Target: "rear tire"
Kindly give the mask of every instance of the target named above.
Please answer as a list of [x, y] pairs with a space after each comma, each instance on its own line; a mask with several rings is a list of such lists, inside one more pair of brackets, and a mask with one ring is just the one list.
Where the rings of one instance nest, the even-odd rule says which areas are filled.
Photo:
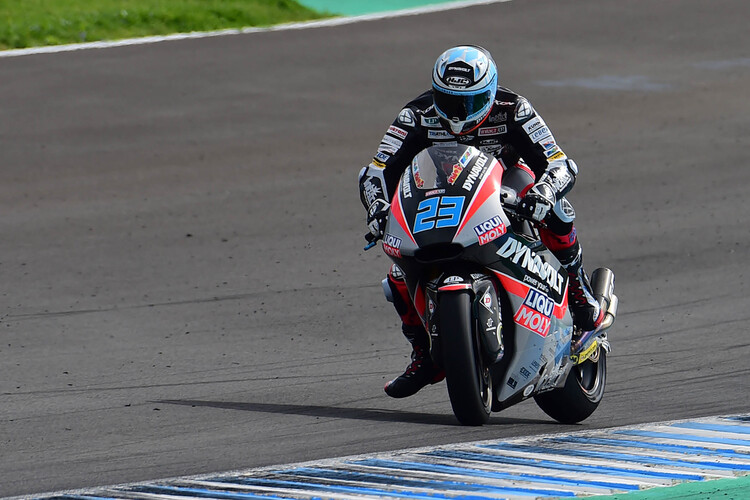
[[440, 334], [443, 356], [443, 366], [445, 370], [449, 396], [454, 414], [462, 425], [482, 425], [488, 421], [491, 411], [493, 390], [489, 367], [485, 365], [480, 354], [479, 340], [474, 332], [474, 321], [471, 311], [471, 299], [468, 292], [446, 293], [440, 297]]
[[579, 365], [573, 366], [563, 387], [534, 396], [535, 402], [546, 414], [559, 422], [566, 424], [573, 424], [581, 422], [590, 416], [597, 408], [603, 396], [606, 383], [606, 350], [600, 346], [597, 355]]

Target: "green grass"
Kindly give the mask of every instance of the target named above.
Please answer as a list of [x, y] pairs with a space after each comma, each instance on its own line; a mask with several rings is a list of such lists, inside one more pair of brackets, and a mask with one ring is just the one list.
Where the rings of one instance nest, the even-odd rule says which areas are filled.
[[330, 16], [309, 9], [292, 0], [0, 0], [0, 49], [20, 48], [117, 39], [232, 28], [269, 26], [281, 23], [317, 19]]

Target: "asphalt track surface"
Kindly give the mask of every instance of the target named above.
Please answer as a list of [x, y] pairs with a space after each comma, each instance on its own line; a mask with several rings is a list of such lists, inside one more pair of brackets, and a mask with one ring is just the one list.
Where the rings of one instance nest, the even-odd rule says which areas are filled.
[[[220, 37], [0, 60], [0, 270], [3, 304], [0, 343], [0, 497], [230, 470], [401, 448], [744, 412], [750, 407], [748, 264], [750, 249], [747, 154], [750, 144], [750, 35], [746, 28], [750, 5], [743, 0], [630, 0], [521, 0], [466, 9], [325, 28]], [[530, 98], [582, 171], [572, 195], [589, 270], [605, 264], [615, 270], [621, 310], [613, 332], [607, 393], [597, 412], [580, 426], [556, 425], [529, 400], [494, 416], [484, 428], [457, 426], [442, 383], [405, 400], [388, 399], [381, 386], [407, 364], [408, 347], [378, 284], [389, 264], [382, 251], [363, 252], [364, 219], [355, 179], [401, 105], [428, 85], [432, 62], [445, 47], [466, 41], [486, 45], [500, 62], [502, 83]]]

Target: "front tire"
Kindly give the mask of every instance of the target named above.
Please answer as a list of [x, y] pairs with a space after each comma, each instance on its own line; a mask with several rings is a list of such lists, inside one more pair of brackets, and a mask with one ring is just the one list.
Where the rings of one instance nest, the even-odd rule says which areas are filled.
[[600, 346], [596, 355], [579, 365], [573, 366], [563, 387], [534, 396], [535, 402], [547, 415], [564, 424], [573, 424], [581, 422], [590, 416], [597, 408], [603, 396], [606, 380], [606, 350]]
[[493, 390], [489, 367], [484, 365], [480, 353], [481, 346], [473, 328], [474, 322], [471, 312], [471, 299], [468, 291], [459, 293], [447, 293], [440, 297], [440, 333], [443, 356], [443, 366], [445, 370], [449, 396], [454, 414], [461, 424], [478, 426], [488, 422], [491, 411]]

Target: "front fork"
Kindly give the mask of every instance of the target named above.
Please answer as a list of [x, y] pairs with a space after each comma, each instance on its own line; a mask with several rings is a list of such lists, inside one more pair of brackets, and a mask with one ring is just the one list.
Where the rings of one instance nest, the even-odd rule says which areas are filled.
[[425, 327], [430, 337], [430, 351], [433, 360], [442, 364], [442, 359], [440, 337], [452, 333], [439, 331], [439, 323], [440, 314], [451, 314], [451, 311], [441, 311], [439, 307], [441, 295], [449, 293], [458, 293], [469, 292], [471, 296], [472, 311], [471, 316], [473, 322], [472, 330], [478, 337], [479, 353], [485, 366], [490, 366], [502, 358], [504, 351], [502, 336], [502, 315], [496, 285], [489, 276], [479, 273], [459, 273], [451, 272], [442, 274], [439, 278], [429, 281], [425, 287], [425, 310], [423, 315]]

